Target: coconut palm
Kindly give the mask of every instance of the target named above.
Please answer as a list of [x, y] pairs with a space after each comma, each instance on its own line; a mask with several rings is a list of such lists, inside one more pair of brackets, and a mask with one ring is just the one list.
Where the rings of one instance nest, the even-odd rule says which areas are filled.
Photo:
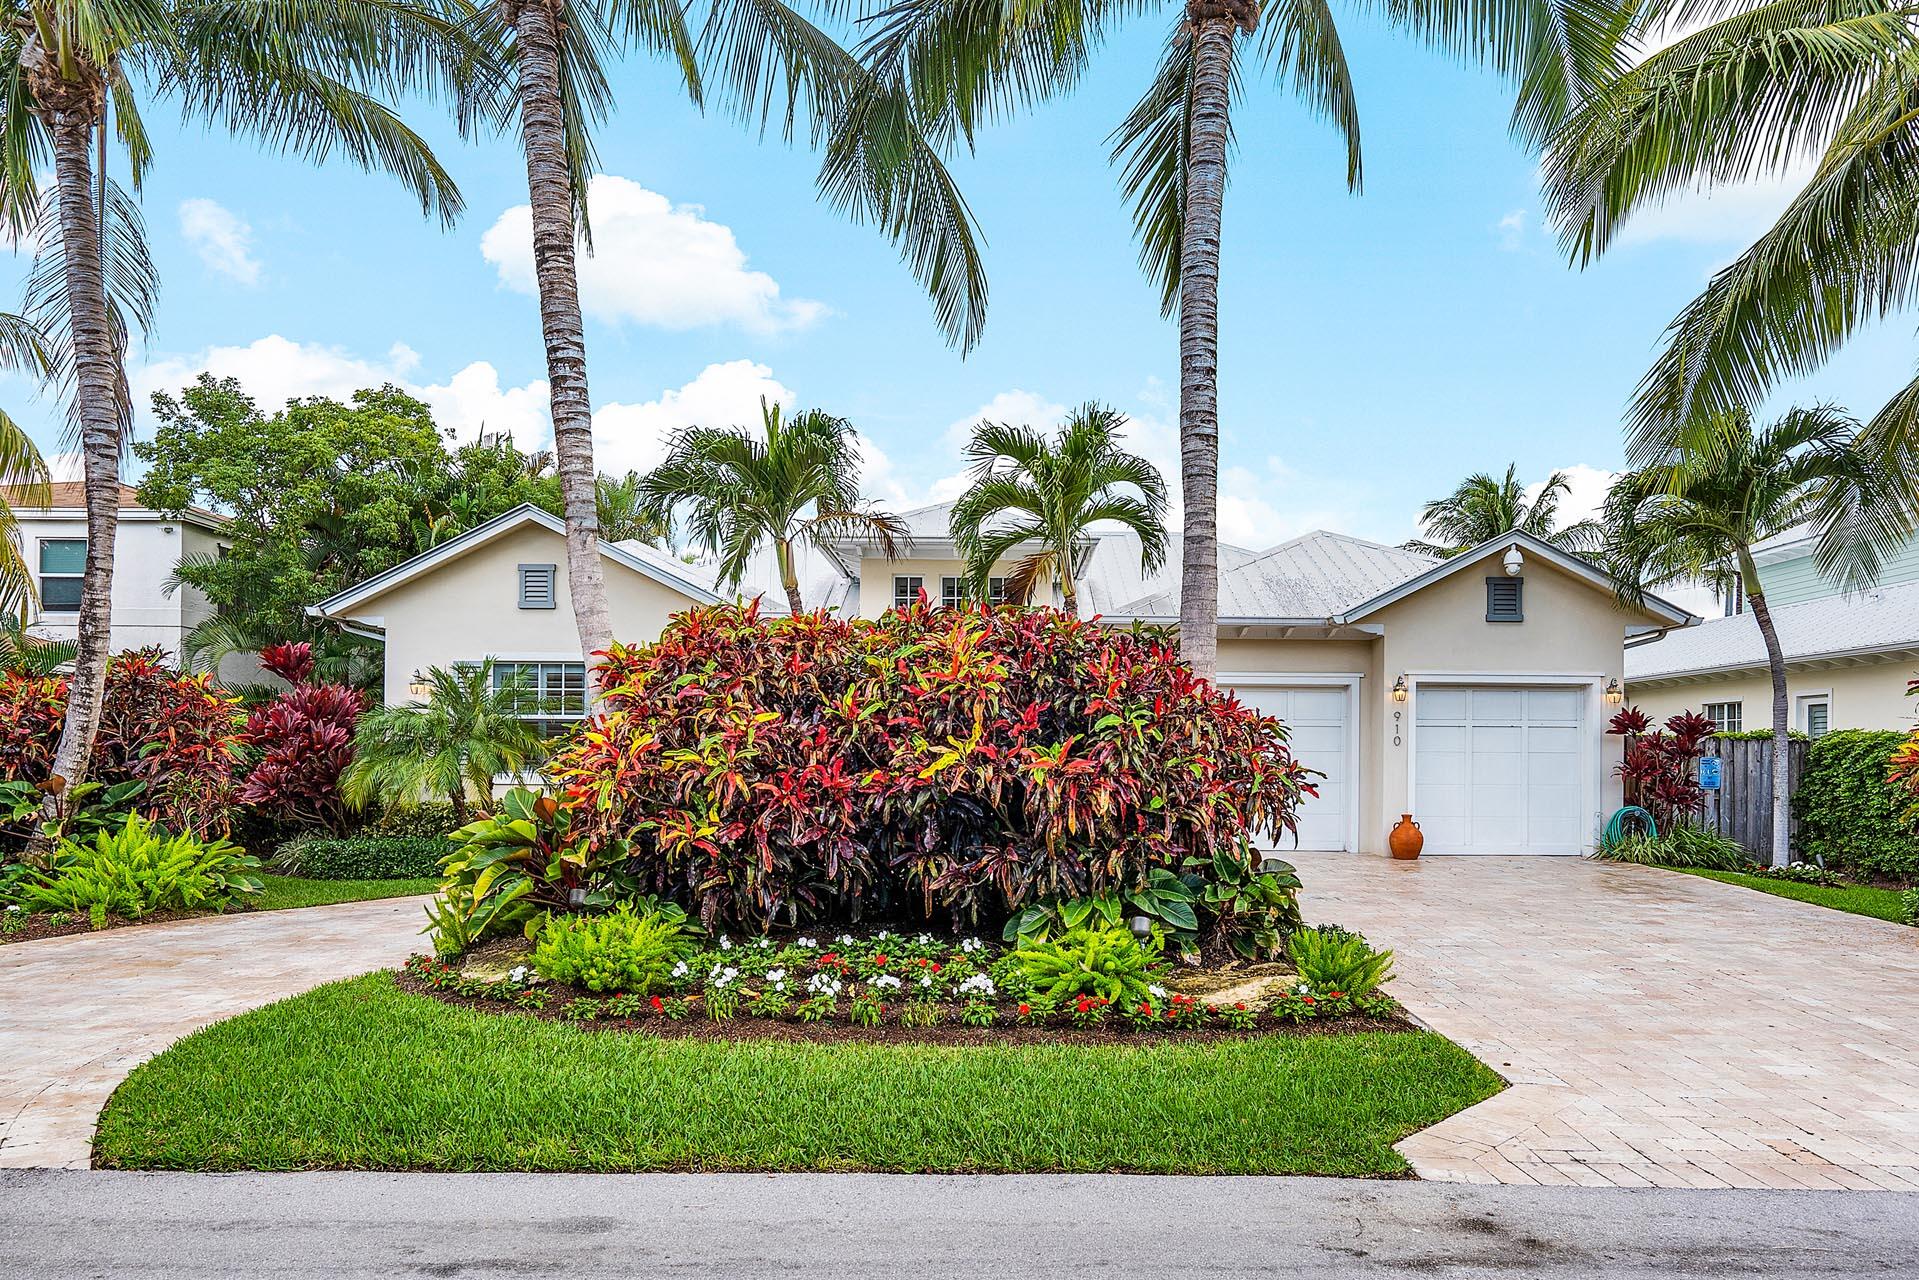
[[[1182, 550], [1180, 647], [1183, 658], [1202, 676], [1215, 674], [1217, 637], [1218, 287], [1231, 114], [1247, 71], [1278, 82], [1339, 130], [1347, 148], [1347, 183], [1356, 192], [1362, 179], [1358, 109], [1334, 13], [1322, 0], [1262, 7], [1258, 0], [1176, 0], [1164, 53], [1141, 98], [1111, 137], [1140, 245], [1140, 261], [1179, 323]], [[1076, 86], [1115, 25], [1144, 6], [1101, 0], [896, 0], [880, 16], [864, 52], [878, 82], [909, 85], [905, 94], [939, 135], [970, 142], [978, 125]], [[1383, 8], [1388, 19], [1448, 51], [1489, 64], [1519, 84], [1512, 128], [1528, 145], [1539, 145], [1594, 80], [1617, 71], [1621, 6], [1587, 0], [1491, 0], [1475, 5], [1413, 0]]]
[[[819, 188], [834, 205], [883, 227], [934, 297], [937, 318], [951, 337], [971, 345], [983, 317], [985, 283], [968, 212], [937, 153], [917, 132], [916, 116], [888, 86], [879, 84], [832, 38], [780, 0], [707, 0], [697, 40], [680, 0], [614, 0], [606, 5], [569, 0], [499, 0], [486, 11], [495, 37], [509, 52], [509, 74], [480, 113], [503, 125], [515, 121], [526, 160], [535, 274], [547, 361], [556, 466], [561, 485], [570, 594], [583, 653], [602, 652], [612, 640], [600, 558], [591, 411], [576, 259], [577, 240], [588, 236], [587, 181], [594, 158], [590, 127], [605, 117], [614, 101], [603, 60], [614, 49], [630, 43], [667, 58], [674, 78], [696, 105], [713, 92], [740, 116], [765, 124], [782, 99], [787, 136], [804, 123], [826, 148]], [[846, 6], [823, 4], [828, 15], [844, 14]]]
[[[1542, 162], [1548, 208], [1573, 259], [1583, 265], [1605, 251], [1636, 211], [1700, 187], [1785, 176], [1802, 184], [1782, 214], [1742, 255], [1718, 272], [1670, 324], [1661, 353], [1638, 387], [1628, 418], [1628, 457], [1635, 465], [1652, 462], [1694, 422], [1714, 423], [1730, 411], [1756, 408], [1779, 382], [1813, 372], [1862, 325], [1910, 303], [1919, 287], [1919, 112], [1919, 39], [1908, 8], [1878, 0], [1820, 0], [1813, 4], [1761, 3], [1713, 11], [1726, 15], [1604, 81], [1555, 136]], [[1909, 503], [1919, 463], [1919, 380], [1898, 392], [1871, 420], [1866, 436], [1907, 484]], [[1642, 41], [1675, 16], [1673, 4], [1647, 5], [1622, 41]]]
[[1118, 437], [1126, 416], [1092, 401], [1072, 413], [1057, 439], [1026, 426], [981, 422], [966, 451], [973, 465], [971, 487], [954, 503], [950, 518], [951, 533], [965, 560], [974, 595], [985, 599], [991, 570], [1024, 544], [1038, 547], [1012, 565], [1006, 584], [1008, 598], [1026, 601], [1036, 585], [1050, 578], [1058, 581], [1064, 612], [1077, 614], [1076, 550], [1093, 524], [1106, 522], [1124, 526], [1139, 536], [1143, 566], [1150, 571], [1163, 564], [1166, 550], [1167, 489], [1157, 467], [1122, 448]]
[[[50, 502], [49, 471], [34, 441], [10, 414], [0, 409], [0, 617], [14, 617], [24, 624], [35, 601], [33, 579], [25, 558], [12, 503], [44, 507]], [[0, 313], [0, 366], [43, 378], [51, 371], [44, 337], [30, 321], [18, 315]]]
[[354, 733], [354, 759], [342, 776], [342, 793], [351, 804], [363, 807], [375, 800], [406, 807], [430, 798], [445, 798], [452, 804], [456, 822], [464, 824], [470, 803], [486, 801], [496, 775], [520, 773], [538, 758], [542, 745], [541, 735], [523, 715], [540, 710], [537, 693], [519, 682], [496, 683], [491, 659], [472, 665], [428, 670], [425, 679], [430, 691], [424, 703], [388, 704], [362, 714]]
[[1536, 496], [1529, 500], [1516, 474], [1516, 464], [1510, 464], [1503, 478], [1497, 479], [1485, 472], [1472, 474], [1448, 496], [1427, 503], [1420, 514], [1423, 539], [1404, 543], [1406, 549], [1447, 559], [1516, 529], [1568, 551], [1589, 553], [1599, 545], [1602, 525], [1590, 517], [1556, 529], [1559, 504], [1571, 488], [1564, 472], [1553, 472]]
[[860, 500], [858, 439], [848, 421], [814, 409], [787, 418], [779, 405], [762, 401], [762, 435], [757, 438], [741, 430], [695, 427], [677, 432], [664, 462], [641, 480], [638, 517], [670, 530], [682, 508], [693, 543], [720, 559], [719, 585], [736, 589], [756, 549], [770, 542], [792, 615], [804, 611], [795, 553], [803, 543], [825, 550], [832, 542], [849, 537], [869, 538], [889, 559], [906, 543], [904, 523], [895, 515], [871, 509]]
[[[53, 337], [72, 395], [71, 423], [84, 463], [88, 534], [74, 671], [50, 780], [68, 785], [81, 780], [98, 722], [107, 657], [122, 442], [132, 419], [123, 361], [129, 319], [145, 322], [153, 298], [151, 272], [131, 203], [106, 175], [109, 136], [119, 142], [136, 186], [154, 159], [141, 116], [142, 96], [171, 98], [190, 119], [255, 137], [267, 146], [319, 160], [334, 154], [398, 176], [428, 210], [450, 220], [461, 208], [458, 191], [425, 144], [378, 98], [455, 87], [475, 68], [473, 49], [455, 16], [415, 0], [326, 0], [286, 7], [255, 0], [3, 0], [6, 20], [0, 27], [0, 210], [16, 237], [32, 236], [42, 245], [38, 292], [48, 310], [33, 315]], [[54, 182], [42, 199], [39, 175], [49, 167]]]
[[1901, 546], [1896, 483], [1873, 451], [1861, 445], [1858, 423], [1829, 406], [1793, 410], [1756, 433], [1748, 414], [1735, 410], [1689, 428], [1688, 446], [1656, 464], [1622, 475], [1610, 489], [1605, 512], [1609, 564], [1629, 600], [1669, 581], [1705, 581], [1722, 590], [1741, 584], [1766, 648], [1773, 692], [1772, 863], [1782, 867], [1788, 860], [1788, 701], [1785, 657], [1753, 555], [1755, 544], [1788, 531], [1809, 528], [1816, 537], [1814, 559], [1817, 570], [1848, 590], [1871, 584], [1884, 557]]

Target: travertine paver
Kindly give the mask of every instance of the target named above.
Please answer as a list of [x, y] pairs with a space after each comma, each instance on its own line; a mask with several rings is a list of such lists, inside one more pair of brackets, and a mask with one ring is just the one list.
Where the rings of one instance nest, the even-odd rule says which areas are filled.
[[1417, 1018], [1466, 1047], [1513, 1083], [1507, 1091], [1399, 1144], [1418, 1174], [1431, 1179], [1514, 1184], [1919, 1190], [1919, 931], [1667, 871], [1562, 858], [1450, 857], [1399, 863], [1383, 857], [1297, 854], [1308, 919], [1341, 923], [1396, 951], [1400, 975], [1389, 988]]
[[97, 1115], [114, 1089], [133, 1067], [198, 1027], [336, 979], [396, 965], [420, 946], [421, 898], [416, 897], [204, 919], [0, 946], [0, 1167], [87, 1167]]

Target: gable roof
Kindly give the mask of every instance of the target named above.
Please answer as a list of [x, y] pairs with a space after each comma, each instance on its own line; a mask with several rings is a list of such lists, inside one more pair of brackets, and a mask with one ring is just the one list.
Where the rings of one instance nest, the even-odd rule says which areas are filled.
[[[1435, 561], [1420, 554], [1329, 531], [1314, 530], [1260, 553], [1241, 552], [1230, 561], [1222, 544], [1218, 614], [1224, 619], [1325, 620], [1361, 605], [1379, 593], [1432, 567]], [[1180, 610], [1177, 560], [1169, 584], [1155, 593], [1109, 609], [1112, 615], [1159, 619], [1176, 618]]]
[[[49, 500], [45, 505], [28, 502], [28, 486], [12, 485], [0, 486], [0, 500], [20, 515], [45, 515], [56, 512], [84, 512], [86, 505], [86, 486], [84, 481], [55, 481], [46, 486]], [[123, 514], [148, 513], [162, 517], [170, 514], [143, 506], [136, 487], [121, 483], [119, 487], [119, 506]], [[228, 517], [204, 508], [189, 506], [179, 513], [179, 518], [206, 527], [216, 529], [228, 523]]]
[[[1524, 556], [1536, 557], [1606, 593], [1616, 592], [1616, 580], [1602, 568], [1523, 531], [1511, 530], [1456, 556], [1430, 564], [1426, 570], [1408, 578], [1337, 616], [1337, 622], [1354, 623], [1412, 594], [1463, 571], [1514, 546], [1520, 547]], [[1673, 626], [1686, 626], [1700, 621], [1694, 614], [1657, 596], [1648, 594], [1641, 607], [1642, 611]]]
[[[1900, 655], [1919, 650], [1919, 583], [1905, 583], [1847, 595], [1827, 596], [1773, 608], [1772, 615], [1788, 664]], [[1745, 613], [1714, 619], [1627, 650], [1625, 676], [1630, 683], [1766, 668], [1768, 661], [1761, 633], [1753, 617]]]
[[[515, 508], [306, 609], [308, 616], [329, 617], [356, 607], [529, 523], [564, 537], [564, 521], [529, 503]], [[601, 556], [703, 603], [716, 603], [720, 599], [709, 582], [701, 583], [697, 570], [649, 547], [644, 555], [635, 551], [630, 543], [600, 542]]]

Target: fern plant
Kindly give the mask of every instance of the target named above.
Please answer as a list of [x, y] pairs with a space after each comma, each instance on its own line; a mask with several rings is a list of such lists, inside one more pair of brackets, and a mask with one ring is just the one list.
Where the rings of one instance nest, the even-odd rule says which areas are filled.
[[260, 862], [226, 840], [201, 841], [185, 835], [173, 836], [137, 815], [129, 815], [119, 829], [99, 831], [89, 844], [64, 839], [55, 850], [50, 868], [22, 892], [22, 905], [31, 911], [87, 913], [99, 927], [107, 914], [134, 920], [155, 911], [224, 910], [245, 896], [261, 892]]
[[1308, 928], [1297, 929], [1288, 937], [1287, 950], [1302, 981], [1314, 991], [1324, 993], [1337, 992], [1346, 997], [1355, 999], [1369, 995], [1392, 977], [1392, 951], [1373, 951], [1363, 937], [1343, 930]]
[[1121, 928], [1074, 928], [1056, 940], [1034, 941], [1010, 953], [1035, 995], [1057, 1004], [1081, 995], [1094, 996], [1114, 1004], [1133, 1006], [1151, 997], [1151, 989], [1161, 976], [1158, 955]]
[[594, 992], [631, 992], [643, 995], [666, 989], [670, 970], [694, 949], [681, 923], [653, 914], [639, 914], [624, 905], [603, 916], [549, 916], [541, 928], [530, 962], [537, 973], [551, 981], [579, 986]]

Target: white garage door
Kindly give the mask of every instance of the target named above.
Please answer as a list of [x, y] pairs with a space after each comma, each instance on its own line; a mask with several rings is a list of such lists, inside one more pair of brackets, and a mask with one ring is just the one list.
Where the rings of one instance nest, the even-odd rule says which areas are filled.
[[[1297, 849], [1342, 851], [1351, 848], [1351, 806], [1355, 803], [1349, 771], [1351, 735], [1349, 690], [1344, 686], [1301, 686], [1293, 687], [1239, 687], [1234, 690], [1244, 704], [1282, 720], [1288, 728], [1291, 753], [1307, 767], [1327, 775], [1316, 783], [1319, 794], [1304, 801], [1299, 817]], [[1282, 849], [1295, 847], [1288, 839], [1273, 842]]]
[[1427, 853], [1577, 854], [1587, 842], [1583, 796], [1586, 765], [1585, 690], [1570, 688], [1422, 685], [1417, 689], [1414, 814], [1424, 833]]

